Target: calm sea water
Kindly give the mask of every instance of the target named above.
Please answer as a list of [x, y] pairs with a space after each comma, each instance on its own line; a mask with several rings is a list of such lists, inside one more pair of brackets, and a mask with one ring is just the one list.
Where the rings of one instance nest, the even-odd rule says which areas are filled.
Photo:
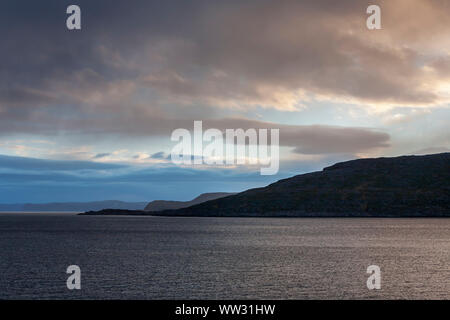
[[[78, 216], [67, 214], [0, 214], [0, 299], [248, 299], [450, 299], [450, 219], [301, 219], [118, 217]], [[74, 264], [81, 267], [81, 290], [69, 291], [66, 287], [66, 267]], [[381, 290], [368, 291], [366, 267], [373, 264], [379, 265], [382, 272]]]

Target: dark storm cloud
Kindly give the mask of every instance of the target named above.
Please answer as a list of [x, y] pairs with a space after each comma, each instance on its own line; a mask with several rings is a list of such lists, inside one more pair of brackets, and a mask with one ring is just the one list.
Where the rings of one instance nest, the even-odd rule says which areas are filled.
[[[280, 145], [294, 148], [296, 153], [311, 154], [355, 153], [363, 151], [367, 151], [376, 148], [382, 148], [390, 146], [390, 136], [383, 132], [369, 128], [346, 127], [319, 125], [285, 125], [274, 123], [238, 118], [224, 118], [220, 119], [211, 119], [203, 121], [203, 129], [204, 131], [210, 128], [215, 128], [225, 132], [226, 129], [280, 129]], [[105, 129], [108, 133], [125, 134], [132, 132], [137, 135], [170, 137], [172, 131], [178, 128], [185, 128], [193, 133], [194, 120], [199, 119], [170, 119], [161, 117], [141, 118], [137, 117], [132, 119], [118, 119], [117, 122], [111, 122], [109, 127]], [[151, 156], [153, 158], [163, 157], [163, 152], [158, 152]], [[93, 128], [92, 134], [100, 134], [94, 129], [97, 127], [94, 123], [90, 126]]]
[[[362, 101], [400, 103], [434, 103], [439, 97], [421, 87], [426, 76], [418, 64], [420, 53], [408, 46], [395, 46], [396, 37], [412, 38], [411, 34], [402, 30], [402, 22], [413, 17], [426, 30], [440, 25], [442, 34], [448, 32], [448, 17], [442, 15], [438, 9], [442, 2], [432, 1], [424, 8], [420, 1], [398, 1], [396, 5], [380, 0], [385, 16], [386, 31], [371, 34], [365, 27], [365, 12], [366, 4], [348, 0], [338, 1], [170, 1], [166, 2], [156, 1], [77, 1], [82, 9], [82, 30], [73, 32], [65, 29], [65, 9], [70, 1], [38, 1], [8, 0], [3, 3], [0, 14], [2, 41], [1, 60], [4, 66], [1, 73], [0, 104], [10, 106], [49, 103], [64, 103], [80, 100], [66, 92], [83, 84], [86, 79], [77, 77], [80, 72], [89, 70], [103, 81], [85, 88], [76, 94], [101, 92], [104, 84], [126, 79], [178, 98], [220, 103], [265, 104], [280, 108], [288, 108], [271, 91], [279, 91], [280, 96], [296, 90], [331, 96], [353, 97]], [[398, 8], [412, 8], [407, 15], [394, 16]], [[437, 14], [436, 21], [430, 21], [430, 14]], [[424, 37], [423, 29], [416, 37]], [[63, 88], [62, 92], [51, 92]]]
[[355, 153], [376, 148], [388, 147], [390, 138], [388, 134], [371, 129], [365, 128], [353, 128], [333, 126], [311, 125], [300, 126], [288, 125], [282, 125], [273, 123], [240, 119], [223, 119], [217, 120], [205, 121], [204, 129], [211, 127], [223, 130], [227, 128], [241, 128], [245, 130], [250, 128], [261, 129], [280, 129], [280, 146], [294, 147], [294, 152], [305, 154], [322, 154], [345, 153]]
[[[332, 1], [76, 1], [82, 9], [82, 31], [68, 31], [65, 27], [65, 9], [72, 1], [39, 1], [7, 0], [0, 5], [0, 33], [2, 40], [0, 82], [0, 134], [23, 133], [52, 134], [63, 131], [70, 133], [166, 136], [175, 128], [191, 128], [193, 117], [187, 117], [189, 106], [207, 106], [201, 114], [204, 120], [212, 118], [214, 108], [245, 108], [259, 106], [289, 110], [311, 94], [327, 99], [349, 99], [358, 103], [403, 104], [433, 104], [441, 102], [441, 97], [433, 89], [437, 81], [449, 78], [448, 56], [436, 57], [428, 52], [449, 33], [450, 26], [446, 3], [441, 1], [376, 1], [383, 9], [383, 30], [372, 32], [365, 29], [366, 4], [348, 0]], [[352, 152], [388, 146], [389, 135], [371, 129], [324, 126], [288, 126], [247, 120], [222, 119], [210, 121], [212, 128], [258, 128], [264, 126], [281, 128], [281, 144], [292, 147], [297, 152], [310, 154]], [[173, 106], [176, 116], [166, 115], [165, 104]], [[419, 24], [421, 28], [411, 28], [411, 23]]]
[[[113, 60], [104, 61], [98, 49], [103, 46], [109, 51], [111, 60], [116, 53], [125, 59], [136, 58], [151, 65], [162, 61], [167, 67], [187, 73], [192, 66], [204, 69], [196, 71], [207, 74], [209, 69], [221, 69], [234, 77], [242, 77], [259, 82], [273, 82], [291, 89], [302, 87], [313, 89], [318, 87], [336, 94], [344, 93], [374, 99], [394, 98], [394, 91], [399, 95], [398, 99], [405, 95], [406, 100], [416, 98], [426, 101], [433, 98], [424, 93], [404, 92], [406, 86], [395, 79], [391, 79], [383, 72], [393, 68], [389, 73], [405, 80], [407, 76], [420, 76], [410, 60], [414, 53], [395, 48], [382, 47], [367, 41], [362, 37], [370, 35], [365, 28], [365, 4], [357, 4], [353, 1], [227, 1], [219, 2], [195, 1], [132, 1], [77, 1], [82, 9], [83, 29], [75, 33], [65, 29], [65, 9], [70, 1], [15, 1], [5, 1], [1, 13], [2, 33], [6, 33], [4, 39], [2, 59], [8, 67], [1, 73], [28, 82], [66, 75], [84, 68], [94, 70], [104, 75], [125, 76], [121, 66], [114, 66]], [[196, 94], [196, 84], [200, 88], [202, 83], [187, 84], [190, 88], [182, 88], [175, 82], [170, 90]], [[139, 55], [139, 51], [152, 48], [154, 56]], [[255, 89], [250, 85], [248, 95]], [[388, 16], [390, 7], [386, 3], [386, 9]], [[361, 62], [367, 67], [361, 70]], [[372, 93], [370, 87], [375, 87]]]

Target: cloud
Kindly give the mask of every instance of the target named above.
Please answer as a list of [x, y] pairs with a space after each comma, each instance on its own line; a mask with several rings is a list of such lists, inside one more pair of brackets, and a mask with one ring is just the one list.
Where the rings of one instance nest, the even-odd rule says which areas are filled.
[[99, 159], [110, 156], [112, 154], [110, 153], [100, 153], [91, 158], [94, 159]]
[[86, 161], [69, 161], [57, 160], [39, 159], [31, 158], [0, 155], [0, 168], [5, 169], [25, 170], [38, 171], [45, 170], [56, 171], [65, 171], [88, 170], [105, 170], [118, 169], [126, 167], [125, 165], [102, 163]]
[[[5, 156], [0, 155], [0, 203], [87, 201], [114, 199], [129, 201], [149, 201], [157, 199], [184, 200], [192, 198], [203, 192], [220, 191], [242, 191], [248, 188], [266, 185], [280, 178], [285, 178], [286, 174], [280, 174], [276, 177], [261, 176], [258, 171], [253, 172], [230, 169], [211, 170], [188, 168], [183, 168], [172, 166], [129, 166], [82, 161], [59, 161]], [[178, 191], [174, 195], [173, 190]]]
[[431, 147], [429, 148], [422, 149], [411, 153], [409, 154], [413, 155], [420, 155], [433, 154], [450, 152], [450, 148], [446, 147]]
[[240, 169], [230, 168], [188, 168], [169, 165], [161, 166], [153, 166], [110, 164], [82, 161], [59, 161], [18, 157], [12, 157], [0, 155], [0, 203], [87, 201], [114, 199], [126, 201], [149, 201], [158, 199], [179, 200], [187, 200], [206, 192], [239, 192], [250, 188], [261, 187], [292, 175], [321, 169], [341, 160], [349, 160], [355, 158], [350, 155], [336, 155], [328, 157], [318, 156], [304, 156], [283, 166], [288, 170], [280, 172], [274, 176], [261, 176], [258, 170], [249, 171], [244, 168]]
[[[3, 40], [0, 55], [4, 66], [0, 78], [0, 136], [24, 133], [65, 136], [68, 140], [75, 135], [87, 135], [100, 139], [148, 137], [167, 139], [174, 128], [191, 128], [193, 120], [210, 120], [212, 127], [224, 128], [257, 127], [266, 123], [253, 122], [262, 107], [265, 119], [293, 123], [289, 112], [304, 108], [310, 115], [319, 102], [337, 109], [347, 107], [340, 102], [352, 103], [352, 107], [379, 111], [362, 122], [308, 117], [310, 123], [343, 123], [345, 126], [289, 126], [273, 123], [270, 127], [280, 127], [282, 144], [304, 154], [356, 153], [385, 148], [391, 144], [391, 135], [401, 135], [393, 128], [420, 121], [429, 112], [435, 113], [436, 107], [447, 108], [450, 100], [450, 55], [447, 49], [450, 43], [449, 1], [429, 0], [374, 1], [382, 8], [382, 30], [368, 31], [365, 26], [367, 4], [348, 0], [336, 1], [228, 1], [224, 2], [184, 1], [159, 2], [135, 0], [132, 6], [110, 1], [79, 1], [83, 14], [83, 30], [79, 33], [66, 31], [63, 19], [68, 1], [48, 1], [41, 3], [6, 0], [4, 10], [0, 10], [0, 34]], [[245, 116], [248, 123], [243, 125], [236, 118]], [[431, 145], [445, 145], [437, 141], [427, 142]]]
[[[204, 128], [233, 129], [280, 129], [280, 144], [294, 152], [289, 157], [312, 157], [305, 167], [313, 168], [321, 158], [351, 157], [358, 154], [386, 148], [403, 137], [394, 126], [412, 127], [402, 133], [413, 141], [404, 150], [420, 149], [423, 144], [445, 146], [448, 139], [444, 112], [435, 110], [447, 108], [450, 100], [450, 2], [442, 0], [378, 0], [370, 3], [381, 5], [383, 30], [369, 31], [365, 25], [367, 3], [350, 0], [296, 1], [292, 0], [164, 1], [134, 0], [132, 5], [124, 1], [78, 0], [77, 4], [82, 8], [82, 31], [72, 32], [65, 28], [66, 7], [72, 2], [64, 0], [33, 1], [29, 0], [4, 0], [0, 6], [0, 35], [2, 39], [0, 85], [0, 138], [15, 136], [58, 141], [48, 156], [72, 159], [80, 158], [104, 161], [125, 161], [135, 153], [137, 162], [164, 162], [159, 151], [148, 158], [147, 149], [141, 154], [136, 142], [148, 139], [156, 142], [151, 152], [165, 149], [172, 130], [179, 128], [192, 129], [194, 120], [204, 120]], [[194, 174], [184, 174], [174, 171], [165, 175], [142, 172], [115, 164], [77, 161], [61, 162], [39, 159], [2, 157], [0, 161], [4, 181], [20, 180], [43, 185], [54, 178], [62, 182], [48, 188], [56, 191], [67, 180], [66, 196], [71, 197], [70, 182], [77, 180], [77, 190], [86, 197], [103, 195], [95, 179], [101, 178], [101, 186], [110, 196], [131, 193], [143, 195], [137, 185], [153, 178], [156, 184], [151, 191], [157, 195], [174, 189], [177, 174], [204, 182]], [[320, 104], [336, 110], [349, 105], [373, 112], [369, 120], [337, 121], [311, 109]], [[73, 152], [72, 147], [92, 140], [94, 149], [103, 141], [108, 141], [98, 150], [115, 150], [131, 140], [130, 154], [100, 153], [93, 150]], [[423, 118], [433, 120], [431, 128], [426, 142], [411, 133]], [[41, 155], [47, 151], [32, 149], [26, 142], [19, 145], [4, 145], [6, 150]], [[199, 191], [201, 187], [186, 183], [189, 192]], [[64, 155], [58, 147], [66, 143], [71, 147]], [[202, 177], [213, 182], [217, 177], [208, 172]], [[13, 192], [4, 185], [0, 193], [11, 196]], [[124, 189], [114, 185], [115, 178], [128, 186]], [[235, 185], [244, 186], [246, 177], [242, 177]], [[90, 184], [98, 188], [82, 189], [82, 184]], [[170, 186], [163, 183], [169, 177], [175, 182]], [[297, 120], [303, 115], [297, 110], [306, 110], [305, 119]], [[16, 189], [17, 195], [32, 189]], [[256, 113], [265, 114], [258, 120]]]
[[152, 154], [150, 157], [150, 158], [155, 159], [166, 159], [167, 157], [167, 155], [163, 152], [159, 152]]
[[[36, 4], [32, 1], [8, 1], [8, 5], [0, 13], [2, 44], [1, 58], [4, 65], [0, 79], [0, 108], [5, 126], [11, 130], [25, 130], [24, 123], [38, 121], [56, 111], [55, 118], [81, 117], [89, 113], [139, 112], [154, 111], [160, 103], [174, 103], [181, 109], [186, 105], [205, 105], [224, 108], [241, 109], [260, 107], [291, 111], [312, 99], [335, 101], [351, 101], [358, 104], [427, 106], [441, 104], [449, 99], [436, 89], [449, 78], [448, 53], [436, 47], [436, 43], [445, 44], [450, 33], [450, 20], [444, 9], [449, 5], [441, 1], [375, 1], [382, 6], [383, 30], [370, 31], [365, 28], [366, 4], [347, 0], [337, 1], [245, 1], [227, 1], [222, 3], [197, 1], [173, 1], [166, 3], [138, 0], [124, 10], [123, 4], [106, 1], [79, 1], [83, 14], [83, 30], [77, 33], [66, 30], [60, 19], [65, 10], [66, 1], [48, 1]], [[144, 106], [137, 103], [144, 95], [153, 100]], [[54, 122], [53, 127], [66, 128]]]
[[204, 131], [208, 128], [217, 128], [223, 132], [228, 128], [232, 128], [236, 129], [241, 128], [245, 130], [252, 128], [257, 130], [262, 129], [279, 129], [281, 146], [293, 147], [295, 152], [305, 154], [315, 154], [356, 153], [378, 148], [384, 148], [389, 146], [390, 136], [386, 133], [376, 130], [368, 128], [359, 128], [319, 125], [283, 125], [274, 123], [243, 119], [230, 118], [230, 119], [211, 120], [203, 122]]
[[[339, 153], [355, 153], [372, 149], [388, 147], [390, 138], [388, 134], [375, 129], [367, 128], [320, 125], [288, 125], [242, 118], [223, 118], [219, 119], [207, 119], [203, 121], [203, 129], [216, 128], [223, 132], [227, 129], [276, 129], [280, 129], [280, 146], [295, 147], [296, 152], [312, 154]], [[172, 131], [178, 128], [183, 128], [193, 131], [194, 119], [173, 119], [149, 115], [132, 114], [119, 118], [110, 118], [96, 117], [80, 120], [73, 119], [65, 120], [60, 120], [60, 126], [65, 124], [66, 131], [73, 127], [72, 134], [82, 130], [83, 134], [95, 135], [98, 139], [105, 136], [112, 135], [134, 137], [157, 137], [169, 140]], [[46, 122], [41, 122], [35, 129], [37, 133], [40, 128], [44, 127]], [[156, 159], [162, 155], [157, 153], [150, 157]], [[27, 130], [33, 130], [33, 126], [29, 126]]]
[[403, 124], [422, 119], [427, 116], [431, 114], [431, 110], [424, 108], [420, 109], [404, 108], [395, 109], [390, 112], [385, 114], [383, 118], [383, 122], [387, 124]]

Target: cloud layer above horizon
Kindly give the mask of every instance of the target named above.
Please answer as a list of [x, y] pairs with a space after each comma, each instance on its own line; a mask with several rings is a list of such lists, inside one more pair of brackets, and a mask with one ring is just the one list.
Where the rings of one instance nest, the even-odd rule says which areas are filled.
[[[374, 1], [382, 9], [382, 31], [366, 29], [367, 3], [349, 0], [299, 1], [275, 0], [180, 1], [75, 1], [82, 9], [82, 31], [70, 31], [65, 28], [66, 10], [71, 1], [51, 0], [47, 1], [5, 0], [0, 5], [0, 33], [2, 40], [0, 82], [0, 154], [61, 161], [65, 160], [115, 166], [146, 166], [142, 170], [160, 170], [171, 148], [170, 133], [177, 128], [192, 129], [194, 120], [204, 120], [204, 128], [280, 128], [283, 173], [316, 169], [329, 162], [359, 157], [407, 154], [425, 150], [444, 151], [450, 148], [448, 122], [450, 115], [450, 3], [443, 0], [418, 0]], [[240, 168], [248, 172], [240, 176], [243, 189], [250, 169]], [[0, 170], [11, 170], [2, 159]], [[67, 162], [75, 171], [80, 162]], [[184, 184], [189, 175], [180, 177]], [[33, 162], [37, 171], [41, 164]], [[173, 192], [174, 185], [165, 192]]]

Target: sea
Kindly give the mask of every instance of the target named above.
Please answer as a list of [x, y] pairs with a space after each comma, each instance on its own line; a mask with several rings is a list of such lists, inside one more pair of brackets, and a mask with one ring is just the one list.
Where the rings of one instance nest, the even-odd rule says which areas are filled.
[[[79, 216], [73, 213], [0, 213], [0, 299], [450, 299], [450, 219], [418, 218], [401, 219], [373, 218], [219, 218], [124, 216]], [[67, 267], [77, 265], [80, 271], [80, 289], [69, 290]], [[379, 289], [371, 287], [367, 282], [373, 283], [373, 266], [379, 267]]]

